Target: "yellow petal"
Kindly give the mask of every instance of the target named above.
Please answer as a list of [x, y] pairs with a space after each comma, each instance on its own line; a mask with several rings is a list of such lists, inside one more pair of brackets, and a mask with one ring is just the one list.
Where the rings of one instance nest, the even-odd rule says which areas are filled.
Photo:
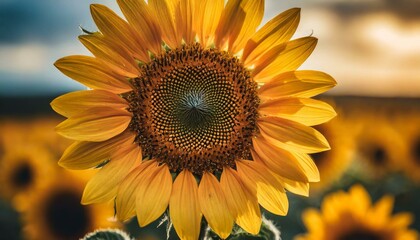
[[183, 1], [179, 1], [179, 3], [176, 8], [175, 21], [177, 30], [187, 44], [191, 44], [195, 39], [195, 32], [193, 29], [193, 23], [196, 19], [195, 16], [195, 5], [196, 1], [194, 0], [181, 0]]
[[79, 36], [79, 39], [86, 48], [96, 57], [104, 62], [110, 68], [115, 72], [123, 76], [130, 78], [136, 78], [139, 74], [139, 69], [133, 58], [130, 55], [124, 48], [117, 48], [113, 46], [112, 42], [106, 39], [103, 35], [97, 34], [92, 34], [90, 35], [83, 35]]
[[134, 135], [129, 132], [123, 132], [125, 133], [116, 136], [110, 139], [103, 142], [75, 142], [65, 150], [61, 158], [58, 163], [61, 166], [68, 169], [79, 170], [85, 169], [92, 168], [97, 166], [105, 161], [110, 159], [112, 152], [116, 151], [118, 148], [126, 146], [133, 143], [135, 135]]
[[304, 182], [292, 180], [285, 178], [274, 173], [273, 172], [273, 176], [275, 176], [278, 180], [278, 181], [282, 182], [286, 190], [287, 190], [295, 194], [308, 197], [309, 195], [309, 184], [308, 182]]
[[181, 43], [181, 37], [177, 33], [174, 22], [175, 10], [174, 6], [167, 0], [149, 0], [148, 3], [150, 7], [152, 15], [153, 15], [154, 19], [157, 19], [159, 26], [160, 26], [163, 40], [170, 48], [174, 49], [178, 47]]
[[303, 196], [309, 196], [309, 185], [308, 180], [301, 181], [291, 180], [279, 175], [278, 173], [275, 173], [274, 169], [270, 168], [268, 164], [267, 164], [257, 155], [253, 149], [251, 149], [251, 153], [253, 157], [253, 160], [257, 162], [266, 166], [267, 166], [268, 172], [272, 174], [284, 187], [287, 190], [295, 194]]
[[226, 198], [229, 209], [235, 220], [238, 225], [246, 231], [252, 234], [258, 234], [262, 223], [262, 220], [257, 198], [256, 188], [251, 188], [243, 183], [241, 179], [238, 175], [233, 169], [229, 168], [224, 168], [221, 177], [220, 184]]
[[324, 220], [323, 222], [322, 217], [318, 210], [312, 208], [308, 208], [310, 209], [305, 210], [302, 215], [302, 219], [305, 225], [309, 232], [320, 232], [320, 229], [323, 229], [324, 225]]
[[141, 180], [137, 188], [136, 207], [137, 217], [139, 225], [142, 227], [147, 225], [161, 216], [168, 207], [169, 201], [171, 195], [172, 187], [172, 177], [169, 170], [168, 166], [164, 164], [160, 166], [156, 163], [151, 165], [151, 169], [147, 171], [143, 171], [140, 176]]
[[226, 5], [226, 6], [221, 15], [220, 20], [216, 29], [215, 38], [215, 47], [221, 49], [225, 49], [225, 47], [228, 42], [230, 37], [234, 35], [236, 38], [239, 33], [246, 15], [244, 11], [242, 10], [241, 5], [244, 0], [229, 0]]
[[149, 62], [149, 56], [146, 49], [143, 46], [144, 43], [138, 41], [141, 39], [131, 28], [127, 22], [122, 19], [110, 9], [104, 5], [98, 4], [91, 4], [91, 14], [95, 22], [102, 34], [111, 39], [112, 39], [121, 44], [129, 50], [133, 57], [141, 61], [145, 62]]
[[390, 196], [384, 196], [374, 205], [373, 210], [378, 218], [384, 219], [388, 217], [392, 212], [392, 210], [394, 203], [394, 198]]
[[322, 123], [327, 122], [336, 116], [336, 113], [332, 107], [326, 103], [321, 101], [312, 99], [304, 98], [293, 98], [281, 98], [267, 101], [263, 103], [259, 106], [259, 113], [267, 115], [275, 116], [301, 123], [301, 124], [309, 126], [317, 125]]
[[197, 182], [195, 178], [192, 173], [187, 170], [183, 170], [176, 178], [173, 184], [172, 194], [171, 194], [169, 206], [171, 220], [176, 231], [179, 237], [184, 240], [197, 240], [199, 236], [200, 232], [202, 213], [201, 215], [200, 207], [198, 201], [198, 187]]
[[215, 233], [219, 235], [222, 239], [226, 239], [230, 234], [232, 230], [234, 219], [232, 215], [230, 214], [223, 191], [222, 190], [220, 184], [217, 179], [213, 174], [205, 172], [202, 177], [198, 190], [198, 199], [200, 206], [201, 210], [207, 221], [209, 225]]
[[196, 4], [197, 14], [197, 20], [194, 25], [199, 38], [199, 40], [203, 47], [207, 47], [214, 39], [215, 32], [224, 8], [224, 0], [202, 0], [200, 5]]
[[143, 161], [140, 165], [131, 171], [124, 179], [118, 187], [116, 200], [115, 203], [116, 215], [120, 221], [124, 221], [129, 219], [135, 215], [136, 211], [136, 203], [137, 189], [141, 179], [139, 178], [140, 174], [144, 171], [149, 171], [152, 164], [155, 164], [156, 160], [150, 160], [146, 161]]
[[419, 233], [415, 230], [408, 229], [410, 230], [405, 230], [404, 232], [400, 233], [399, 234], [400, 239], [409, 240], [418, 240], [420, 236], [419, 237]]
[[263, 98], [277, 98], [290, 96], [299, 97], [311, 97], [317, 95], [326, 91], [330, 89], [336, 85], [336, 81], [329, 75], [325, 73], [316, 71], [294, 71], [290, 72], [287, 72], [276, 76], [270, 81], [264, 84], [258, 91], [259, 96]]
[[96, 107], [76, 115], [74, 115], [56, 126], [56, 132], [67, 138], [79, 141], [87, 141], [98, 142], [107, 140], [119, 134], [125, 130], [130, 122], [131, 118], [131, 114], [125, 110], [115, 109], [107, 107]]
[[95, 58], [86, 56], [76, 56], [68, 56], [60, 59], [56, 61], [54, 65], [64, 74], [69, 77], [81, 83], [90, 88], [95, 89], [99, 89], [106, 90], [113, 93], [117, 93], [117, 94], [131, 91], [132, 89], [128, 81], [123, 77], [113, 72], [105, 65], [99, 60]]
[[265, 140], [260, 137], [256, 137], [258, 138], [253, 138], [253, 147], [255, 151], [251, 152], [254, 160], [262, 162], [272, 171], [276, 173], [281, 176], [294, 180], [303, 182], [308, 181], [307, 177], [301, 168], [299, 164], [295, 158], [290, 152], [277, 147], [270, 144]]
[[367, 191], [360, 185], [353, 185], [349, 191], [351, 200], [351, 202], [357, 206], [357, 208], [354, 208], [354, 212], [358, 214], [363, 217], [371, 206], [371, 199]]
[[117, 194], [117, 188], [123, 179], [127, 176], [129, 172], [135, 164], [141, 162], [142, 158], [141, 148], [135, 143], [133, 143], [127, 148], [123, 148], [112, 154], [111, 159], [106, 165], [99, 170], [92, 178], [87, 184], [84, 190], [82, 198], [82, 204], [88, 204], [95, 203], [106, 202], [114, 198]]
[[329, 145], [327, 141], [323, 135], [316, 130], [310, 127], [303, 125], [299, 123], [288, 120], [275, 117], [263, 117], [258, 120], [257, 124], [261, 135], [268, 141], [274, 145], [282, 148], [297, 152], [312, 153], [328, 150], [330, 149]]
[[252, 184], [256, 185], [257, 191], [258, 202], [267, 210], [275, 214], [280, 215], [286, 215], [288, 210], [288, 200], [284, 189], [281, 183], [273, 176], [269, 173], [267, 167], [255, 161], [246, 161], [240, 160], [236, 162], [238, 174], [244, 182], [247, 182], [247, 184]]
[[145, 48], [157, 55], [157, 54], [161, 53], [162, 49], [161, 42], [162, 42], [160, 28], [154, 20], [152, 16], [150, 8], [144, 0], [117, 0], [118, 4], [127, 20], [133, 28], [137, 31], [137, 35], [145, 45]]
[[368, 217], [372, 220], [372, 224], [376, 226], [382, 226], [386, 225], [390, 221], [390, 217], [392, 213], [392, 209], [394, 204], [394, 198], [391, 196], [385, 196], [378, 200], [373, 207], [369, 209], [368, 213]]
[[111, 93], [107, 91], [99, 90], [89, 90], [87, 91], [82, 91], [72, 92], [61, 96], [54, 99], [51, 103], [52, 108], [58, 113], [66, 117], [70, 117], [78, 114], [89, 109], [97, 107], [110, 107], [114, 109], [124, 109], [128, 107], [127, 102], [122, 98], [115, 94]]
[[255, 33], [252, 37], [247, 43], [242, 56], [242, 60], [247, 67], [254, 64], [255, 60], [259, 58], [263, 54], [264, 54], [273, 47], [290, 40], [296, 30], [299, 23], [300, 17], [300, 8], [292, 8], [280, 14], [271, 20]]
[[412, 214], [408, 213], [398, 213], [393, 216], [391, 221], [388, 226], [390, 230], [391, 229], [397, 229], [406, 228], [413, 222], [414, 218], [414, 217]]
[[255, 63], [255, 68], [252, 73], [256, 81], [263, 81], [268, 78], [270, 78], [281, 73], [295, 70], [307, 59], [314, 49], [317, 43], [317, 39], [313, 37], [304, 37], [274, 47], [261, 57], [260, 60]]
[[[243, 49], [248, 41], [255, 32], [257, 28], [260, 24], [264, 14], [264, 10], [265, 0], [243, 0], [240, 6], [240, 8], [235, 11], [243, 11], [245, 15], [243, 22], [239, 25], [233, 26], [235, 29], [232, 30], [229, 40], [229, 48], [230, 52], [236, 53]], [[237, 36], [235, 35], [237, 31]]]
[[316, 165], [312, 159], [308, 154], [299, 152], [291, 152], [292, 155], [296, 158], [298, 163], [303, 171], [307, 177], [309, 182], [319, 182], [320, 180], [320, 175], [318, 169]]

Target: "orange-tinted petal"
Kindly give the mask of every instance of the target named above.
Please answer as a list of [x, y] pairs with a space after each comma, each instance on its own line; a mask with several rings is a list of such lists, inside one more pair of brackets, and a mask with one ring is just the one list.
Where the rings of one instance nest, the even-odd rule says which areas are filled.
[[297, 152], [314, 153], [322, 151], [329, 150], [330, 148], [328, 143], [324, 136], [316, 130], [310, 127], [303, 125], [299, 123], [288, 120], [275, 117], [263, 117], [258, 120], [257, 125], [260, 130], [260, 134], [268, 141], [274, 145], [286, 149]]
[[89, 109], [97, 107], [110, 107], [116, 109], [123, 109], [127, 108], [127, 103], [124, 99], [117, 95], [107, 91], [101, 90], [89, 90], [83, 91], [72, 92], [58, 97], [51, 102], [52, 108], [58, 113], [66, 117], [71, 117]]
[[139, 42], [140, 38], [131, 28], [127, 22], [122, 19], [116, 14], [112, 10], [105, 6], [100, 4], [91, 4], [91, 13], [93, 18], [95, 22], [102, 34], [111, 39], [112, 39], [121, 44], [129, 50], [133, 57], [141, 61], [145, 62], [149, 61], [149, 56], [146, 49], [144, 47], [142, 42]]
[[150, 8], [144, 0], [117, 0], [118, 4], [127, 20], [133, 28], [137, 31], [138, 35], [137, 35], [145, 45], [145, 49], [149, 50], [155, 54], [160, 54], [162, 50], [161, 41], [162, 43], [160, 28], [154, 20], [152, 16]]
[[89, 35], [83, 35], [79, 36], [79, 39], [82, 43], [93, 55], [99, 59], [103, 60], [104, 63], [115, 72], [123, 76], [131, 78], [136, 78], [139, 74], [139, 69], [133, 58], [130, 55], [124, 48], [118, 47], [113, 46], [113, 43], [100, 34], [93, 34]]
[[277, 98], [290, 96], [299, 97], [311, 97], [317, 95], [326, 91], [330, 89], [336, 85], [336, 81], [329, 75], [325, 73], [316, 71], [294, 71], [290, 72], [286, 72], [276, 76], [271, 80], [263, 85], [258, 91], [259, 96], [263, 98]]
[[290, 120], [309, 126], [317, 125], [322, 123], [327, 122], [336, 116], [336, 113], [332, 107], [326, 103], [317, 100], [306, 98], [292, 98], [281, 98], [267, 101], [261, 104], [258, 111], [263, 114], [268, 115], [275, 116]]
[[217, 179], [213, 174], [205, 172], [202, 177], [198, 190], [198, 199], [200, 206], [201, 210], [207, 221], [209, 225], [215, 233], [219, 235], [222, 239], [226, 239], [230, 234], [232, 230], [234, 219], [232, 215], [230, 214], [223, 191], [222, 190], [220, 184]]
[[169, 0], [149, 0], [148, 3], [150, 7], [153, 17], [157, 20], [161, 30], [163, 40], [167, 45], [173, 49], [177, 48], [181, 43], [181, 38], [178, 34], [175, 28], [174, 20], [175, 16], [174, 7]]
[[175, 11], [176, 11], [175, 18], [176, 28], [179, 33], [182, 37], [185, 42], [185, 43], [190, 44], [195, 40], [195, 32], [193, 28], [193, 22], [196, 21], [195, 14], [195, 4], [199, 1], [191, 0], [182, 0], [181, 2], [180, 0]]
[[284, 72], [296, 70], [310, 55], [314, 49], [317, 43], [317, 39], [313, 37], [304, 37], [276, 46], [271, 49], [258, 60], [255, 64], [255, 68], [252, 73], [253, 73], [254, 79], [258, 82], [262, 82], [274, 76]]
[[242, 60], [246, 66], [253, 65], [256, 59], [257, 59], [263, 54], [264, 54], [273, 47], [290, 40], [296, 30], [299, 23], [300, 17], [300, 8], [293, 8], [280, 14], [271, 20], [255, 33], [245, 46], [244, 51], [242, 56]]
[[262, 220], [255, 188], [251, 188], [243, 182], [236, 172], [230, 168], [224, 168], [221, 177], [220, 184], [226, 198], [229, 209], [235, 220], [238, 225], [246, 231], [252, 234], [258, 234], [262, 223]]
[[299, 152], [291, 152], [292, 155], [296, 158], [298, 163], [303, 171], [307, 177], [309, 182], [319, 182], [320, 180], [320, 175], [318, 169], [316, 165], [312, 159], [308, 154]]
[[281, 182], [282, 182], [286, 190], [287, 190], [295, 194], [308, 197], [309, 195], [309, 183], [307, 182], [297, 181], [288, 179], [278, 175], [274, 174], [273, 175]]
[[143, 171], [140, 176], [140, 182], [137, 188], [136, 209], [138, 222], [141, 227], [147, 225], [161, 216], [168, 207], [169, 201], [171, 195], [172, 187], [172, 177], [169, 170], [168, 166], [164, 164], [160, 166], [156, 163], [151, 165], [151, 169], [147, 171]]
[[286, 215], [288, 210], [288, 200], [284, 189], [281, 183], [272, 175], [268, 171], [267, 167], [255, 161], [247, 161], [241, 160], [236, 162], [238, 173], [242, 180], [248, 184], [256, 185], [257, 191], [258, 202], [266, 209], [271, 212], [278, 215]]
[[124, 221], [129, 219], [136, 214], [136, 205], [137, 189], [141, 179], [139, 178], [140, 174], [144, 171], [149, 171], [152, 164], [154, 164], [157, 162], [154, 160], [150, 160], [146, 161], [142, 161], [141, 165], [132, 170], [125, 178], [118, 187], [117, 195], [115, 203], [116, 215], [120, 221]]
[[202, 47], [207, 47], [214, 39], [215, 32], [217, 27], [224, 8], [224, 0], [201, 0], [199, 6], [196, 5], [197, 12], [197, 20], [194, 25], [199, 38], [200, 44], [201, 42]]
[[272, 174], [284, 187], [287, 190], [295, 194], [305, 196], [309, 196], [309, 184], [307, 180], [301, 181], [291, 180], [281, 176], [277, 173], [275, 173], [273, 169], [270, 168], [268, 164], [267, 164], [257, 155], [253, 149], [251, 149], [251, 153], [253, 157], [253, 160], [257, 162], [267, 166], [268, 172]]
[[107, 140], [123, 132], [128, 126], [131, 120], [131, 114], [125, 110], [115, 109], [107, 107], [95, 107], [76, 115], [74, 115], [56, 126], [56, 132], [67, 138], [80, 141], [87, 141], [98, 142]]
[[113, 154], [112, 152], [111, 160], [104, 166], [90, 179], [85, 188], [83, 193], [82, 200], [82, 204], [86, 204], [106, 202], [114, 198], [117, 194], [117, 187], [121, 182], [128, 174], [131, 169], [135, 163], [139, 163], [142, 159], [142, 155], [141, 148], [137, 144], [133, 143], [129, 147], [125, 148], [121, 148]]
[[260, 24], [264, 14], [264, 10], [265, 0], [243, 0], [240, 5], [240, 9], [236, 9], [236, 11], [244, 11], [245, 17], [241, 25], [231, 26], [234, 28], [230, 34], [229, 39], [229, 51], [233, 53], [237, 53], [244, 48], [247, 42], [255, 32], [257, 28]]
[[258, 138], [253, 138], [253, 149], [256, 150], [251, 152], [253, 157], [257, 161], [263, 162], [272, 171], [279, 175], [293, 180], [300, 181], [308, 181], [306, 174], [305, 174], [294, 156], [290, 152], [277, 147], [269, 143], [261, 137], [256, 137]]
[[183, 170], [176, 178], [173, 184], [172, 192], [169, 205], [170, 214], [171, 220], [176, 231], [178, 235], [181, 239], [190, 240], [194, 240], [198, 239], [200, 232], [202, 213], [201, 215], [200, 207], [198, 201], [198, 187], [197, 182], [194, 176], [191, 172], [187, 170]]
[[65, 150], [61, 158], [58, 163], [61, 166], [65, 168], [77, 170], [92, 168], [97, 166], [105, 161], [110, 159], [112, 153], [121, 147], [127, 146], [133, 143], [135, 136], [130, 133], [126, 132], [110, 139], [102, 142], [75, 142]]
[[95, 58], [86, 56], [68, 56], [60, 59], [56, 61], [54, 65], [64, 74], [69, 77], [81, 83], [90, 88], [106, 90], [113, 93], [118, 93], [116, 94], [127, 92], [132, 90], [132, 89], [128, 81], [123, 77], [113, 72], [105, 65], [99, 60]]
[[220, 20], [216, 29], [215, 38], [215, 43], [216, 47], [220, 49], [224, 49], [230, 38], [236, 38], [242, 28], [243, 22], [247, 14], [242, 10], [241, 5], [245, 0], [229, 0], [226, 5], [221, 15]]

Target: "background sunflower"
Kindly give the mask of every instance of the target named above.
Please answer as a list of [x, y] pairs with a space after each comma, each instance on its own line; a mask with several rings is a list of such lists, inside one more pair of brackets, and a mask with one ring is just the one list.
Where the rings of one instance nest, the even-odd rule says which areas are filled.
[[[26, 210], [23, 215], [24, 223], [24, 232], [27, 239], [41, 239], [52, 240], [61, 239], [65, 240], [78, 239], [82, 237], [87, 233], [99, 228], [113, 227], [117, 227], [119, 224], [112, 220], [114, 211], [111, 204], [105, 204], [93, 206], [85, 206], [80, 204], [80, 197], [87, 180], [80, 177], [75, 177], [73, 173], [61, 172], [59, 178], [57, 177], [47, 185], [38, 191], [36, 195], [31, 196], [27, 201], [31, 203], [31, 207]], [[87, 172], [81, 175], [93, 175]]]
[[[385, 195], [393, 196], [394, 200], [392, 215], [407, 211], [414, 217], [407, 229], [420, 230], [420, 186], [418, 156], [419, 143], [420, 101], [418, 66], [420, 61], [420, 22], [419, 3], [415, 0], [405, 0], [397, 4], [392, 1], [352, 1], [342, 0], [322, 1], [266, 0], [262, 25], [278, 13], [290, 8], [302, 7], [301, 22], [293, 39], [313, 34], [320, 39], [316, 49], [308, 60], [303, 64], [302, 69], [318, 69], [330, 73], [339, 83], [335, 90], [319, 98], [333, 106], [339, 114], [338, 118], [317, 128], [326, 135], [333, 149], [327, 155], [331, 164], [319, 165], [321, 182], [310, 189], [312, 195], [308, 198], [288, 193], [289, 207], [288, 215], [279, 217], [262, 208], [261, 214], [273, 221], [281, 233], [282, 239], [289, 240], [308, 231], [301, 218], [304, 211], [309, 208], [321, 209], [328, 201], [330, 193], [341, 191], [347, 193], [354, 183], [362, 184], [371, 197], [373, 205], [378, 204]], [[57, 164], [62, 153], [72, 143], [54, 133], [54, 126], [65, 120], [52, 113], [48, 103], [65, 92], [87, 90], [82, 86], [64, 77], [50, 66], [57, 58], [74, 53], [89, 54], [81, 44], [75, 44], [75, 40], [82, 32], [76, 27], [81, 26], [89, 31], [97, 31], [87, 6], [91, 1], [54, 2], [21, 0], [17, 1], [3, 1], [0, 6], [0, 137], [0, 172], [12, 168], [18, 163], [12, 156], [28, 154], [41, 169], [52, 174], [42, 174], [41, 181], [46, 186], [33, 189], [34, 194], [20, 195], [29, 197], [11, 197], [19, 188], [8, 189], [0, 200], [0, 238], [11, 239], [27, 239], [28, 208], [36, 199], [30, 196], [54, 191], [54, 184], [46, 184], [52, 175], [64, 176]], [[144, 239], [165, 239], [167, 230], [173, 238], [176, 234], [174, 230], [165, 228], [166, 222], [159, 226], [160, 221], [155, 221], [146, 227], [140, 228], [135, 217], [122, 225], [133, 237]], [[377, 151], [377, 156], [390, 155], [390, 164], [370, 165], [362, 152], [372, 152], [372, 142], [385, 146], [387, 154]], [[120, 16], [127, 14], [119, 11], [118, 3], [113, 0], [105, 0], [100, 3], [107, 5]], [[81, 42], [92, 49], [93, 38], [82, 37]], [[204, 46], [216, 40], [205, 33], [200, 38], [206, 39]], [[210, 24], [221, 20], [214, 18], [209, 23], [208, 32], [216, 31], [216, 27]], [[76, 172], [75, 176], [85, 182], [92, 178]], [[122, 61], [111, 62], [107, 64], [117, 70], [121, 65]], [[64, 187], [71, 189], [76, 180], [68, 180]], [[125, 63], [124, 74], [130, 73], [134, 69]], [[97, 221], [97, 227], [103, 227], [110, 223]], [[42, 232], [46, 229], [38, 225], [34, 231]], [[53, 163], [50, 169], [43, 156]], [[159, 49], [160, 45], [153, 42], [152, 49]], [[78, 191], [80, 201], [83, 193]], [[5, 182], [0, 189], [7, 188]], [[102, 212], [106, 207], [99, 207]], [[205, 12], [207, 8], [200, 8]]]

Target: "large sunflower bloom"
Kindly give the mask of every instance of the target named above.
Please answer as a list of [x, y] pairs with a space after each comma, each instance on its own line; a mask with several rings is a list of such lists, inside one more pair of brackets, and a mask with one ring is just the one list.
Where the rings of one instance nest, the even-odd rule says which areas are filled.
[[407, 228], [413, 220], [412, 214], [406, 213], [399, 213], [392, 216], [392, 210], [394, 199], [390, 196], [385, 196], [373, 205], [368, 192], [361, 185], [355, 185], [350, 189], [348, 193], [340, 191], [329, 195], [324, 199], [321, 208], [321, 212], [315, 209], [307, 209], [303, 214], [303, 220], [308, 230], [307, 234], [296, 237], [295, 240], [360, 240], [364, 239], [385, 240], [414, 240], [418, 239], [418, 232]]
[[63, 73], [92, 89], [63, 95], [52, 102], [53, 109], [68, 118], [56, 127], [58, 134], [77, 141], [65, 151], [59, 163], [66, 168], [81, 169], [103, 166], [98, 174], [87, 184], [82, 201], [86, 204], [116, 199], [116, 211], [118, 219], [125, 220], [137, 215], [141, 227], [159, 218], [169, 206], [170, 218], [177, 233], [183, 239], [198, 239], [203, 214], [212, 229], [222, 238], [229, 237], [234, 222], [248, 232], [256, 234], [260, 231], [261, 217], [259, 205], [276, 214], [283, 215], [287, 214], [288, 204], [285, 189], [303, 195], [308, 195], [308, 183], [319, 180], [318, 170], [308, 154], [330, 149], [326, 139], [310, 126], [326, 122], [335, 116], [334, 110], [327, 104], [309, 98], [333, 87], [336, 83], [330, 75], [315, 71], [295, 71], [311, 53], [317, 42], [317, 38], [307, 37], [289, 41], [297, 27], [300, 16], [300, 9], [291, 9], [277, 16], [257, 31], [264, 12], [264, 0], [231, 0], [224, 4], [224, 0], [148, 0], [117, 0], [127, 21], [123, 20], [108, 8], [101, 5], [91, 5], [92, 16], [100, 32], [80, 36], [81, 41], [96, 57], [71, 56], [60, 59], [55, 64]]

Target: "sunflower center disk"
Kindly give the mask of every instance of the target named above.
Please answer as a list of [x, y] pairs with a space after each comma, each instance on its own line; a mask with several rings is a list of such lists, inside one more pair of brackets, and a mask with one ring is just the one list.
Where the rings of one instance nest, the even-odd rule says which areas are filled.
[[127, 97], [133, 117], [130, 127], [137, 135], [136, 140], [143, 150], [144, 154], [161, 162], [168, 164], [172, 171], [188, 169], [196, 174], [201, 174], [205, 171], [213, 172], [219, 171], [225, 166], [233, 166], [236, 159], [249, 157], [249, 148], [251, 144], [251, 137], [255, 135], [258, 103], [257, 86], [250, 76], [249, 72], [241, 65], [238, 59], [224, 52], [213, 49], [202, 49], [197, 43], [182, 48], [168, 51], [142, 67], [142, 73], [139, 78], [131, 79], [135, 90]]

